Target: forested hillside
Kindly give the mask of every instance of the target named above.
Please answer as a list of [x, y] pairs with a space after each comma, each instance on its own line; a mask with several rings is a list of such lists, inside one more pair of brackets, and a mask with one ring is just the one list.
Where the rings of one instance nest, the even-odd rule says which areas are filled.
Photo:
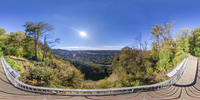
[[[28, 84], [39, 86], [51, 87], [64, 88], [81, 88], [82, 82], [84, 80], [84, 76], [81, 72], [68, 62], [61, 59], [56, 59], [53, 54], [52, 56], [51, 48], [49, 47], [52, 43], [57, 41], [59, 39], [55, 39], [55, 41], [48, 41], [48, 38], [43, 38], [45, 39], [43, 43], [37, 38], [42, 35], [47, 37], [52, 35], [49, 30], [49, 25], [43, 22], [35, 23], [29, 21], [25, 23], [26, 32], [21, 31], [6, 33], [6, 30], [0, 27], [0, 52], [1, 56], [5, 55], [6, 60], [13, 68], [15, 70], [20, 74], [19, 80]], [[48, 31], [49, 31], [49, 33], [44, 33]]]
[[[119, 85], [120, 83], [120, 86], [131, 86], [135, 84], [135, 82], [139, 82], [139, 84], [150, 84], [159, 82], [164, 80], [167, 79], [166, 74], [177, 66], [178, 63], [184, 59], [189, 51], [190, 43], [189, 45], [189, 40], [193, 41], [193, 36], [189, 36], [191, 34], [189, 29], [183, 29], [175, 35], [171, 33], [173, 29], [173, 24], [169, 23], [166, 23], [162, 25], [155, 25], [150, 31], [154, 40], [152, 44], [151, 50], [148, 50], [146, 44], [139, 41], [138, 44], [140, 46], [136, 47], [137, 43], [135, 46], [131, 47], [124, 47], [121, 51], [121, 52], [116, 55], [112, 65], [114, 70], [113, 71], [113, 75], [118, 78], [117, 79]], [[136, 40], [140, 40], [141, 36], [139, 36]], [[192, 33], [193, 35], [193, 31], [191, 31]], [[173, 37], [175, 36], [175, 40]], [[197, 52], [199, 51], [195, 51], [193, 52]]]
[[112, 67], [107, 65], [97, 64], [96, 64], [89, 62], [79, 60], [73, 59], [63, 59], [67, 61], [68, 61], [72, 64], [83, 73], [85, 74], [85, 79], [88, 80], [93, 80], [95, 81], [106, 78], [106, 77], [110, 77], [109, 76], [112, 72]]
[[[142, 36], [140, 35], [136, 38], [136, 42], [134, 46], [131, 47], [127, 46], [121, 49], [121, 51], [116, 55], [112, 62], [112, 69], [98, 68], [92, 68], [89, 70], [83, 67], [81, 68], [76, 68], [73, 66], [80, 66], [72, 63], [77, 61], [72, 60], [69, 62], [53, 55], [50, 47], [47, 41], [41, 42], [36, 36], [41, 36], [43, 29], [46, 30], [45, 26], [42, 28], [37, 28], [42, 27], [43, 23], [35, 24], [37, 23], [26, 22], [25, 24], [26, 32], [21, 31], [6, 33], [6, 29], [0, 28], [0, 55], [7, 55], [6, 60], [17, 72], [21, 74], [20, 80], [26, 83], [33, 85], [50, 87], [69, 88], [103, 88], [122, 87], [133, 86], [156, 83], [167, 79], [166, 74], [176, 67], [189, 53], [195, 56], [200, 57], [200, 28], [196, 28], [192, 30], [188, 29], [189, 28], [183, 29], [176, 33], [172, 33], [174, 25], [173, 23], [166, 23], [162, 25], [156, 25], [150, 29], [149, 34], [152, 34], [153, 41], [150, 46], [145, 42], [141, 41]], [[84, 83], [84, 74], [88, 76], [87, 71], [91, 71], [97, 69], [104, 69], [92, 73], [95, 74], [96, 72], [97, 78], [102, 72], [109, 71], [110, 76], [104, 79], [94, 82], [88, 83]], [[82, 63], [81, 67], [82, 66], [87, 66], [89, 69], [90, 64], [85, 64], [79, 60], [78, 63]], [[107, 76], [106, 74], [101, 76]], [[33, 26], [35, 25], [38, 27]]]

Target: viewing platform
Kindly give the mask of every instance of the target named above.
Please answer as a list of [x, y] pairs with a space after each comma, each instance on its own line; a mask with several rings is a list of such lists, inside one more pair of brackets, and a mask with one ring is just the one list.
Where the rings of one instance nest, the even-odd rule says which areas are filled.
[[184, 71], [180, 79], [174, 84], [166, 88], [152, 91], [148, 91], [132, 93], [122, 94], [100, 95], [102, 96], [93, 95], [95, 96], [89, 95], [80, 96], [82, 95], [61, 95], [45, 94], [29, 92], [24, 91], [17, 88], [12, 85], [8, 80], [3, 69], [2, 62], [0, 65], [0, 100], [5, 99], [26, 99], [33, 100], [40, 99], [49, 100], [47, 99], [58, 100], [66, 99], [69, 100], [88, 100], [86, 99], [101, 100], [109, 99], [112, 100], [131, 100], [135, 99], [148, 100], [148, 99], [153, 100], [158, 100], [163, 99], [167, 100], [171, 99], [190, 100], [199, 100], [200, 98], [200, 80], [199, 59], [193, 56], [190, 56], [187, 63]]

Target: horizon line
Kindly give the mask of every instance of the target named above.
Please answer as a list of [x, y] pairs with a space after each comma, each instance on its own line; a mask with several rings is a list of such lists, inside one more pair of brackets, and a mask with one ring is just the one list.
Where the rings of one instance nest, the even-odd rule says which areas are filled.
[[51, 49], [59, 49], [72, 50], [120, 50], [124, 47], [126, 46], [98, 46], [94, 47], [86, 46], [73, 46], [71, 47], [55, 47]]
[[[71, 50], [65, 49], [61, 49], [62, 50], [75, 51], [79, 51], [77, 50]], [[104, 49], [107, 50], [122, 50], [120, 49]], [[87, 51], [87, 49], [86, 49], [80, 49], [78, 50]], [[51, 48], [54, 49], [59, 49], [61, 48]], [[104, 50], [102, 49], [95, 49], [98, 50]], [[92, 49], [91, 51], [93, 51]], [[89, 50], [89, 49], [88, 48], [88, 50]], [[95, 50], [94, 49], [94, 51], [95, 51]]]

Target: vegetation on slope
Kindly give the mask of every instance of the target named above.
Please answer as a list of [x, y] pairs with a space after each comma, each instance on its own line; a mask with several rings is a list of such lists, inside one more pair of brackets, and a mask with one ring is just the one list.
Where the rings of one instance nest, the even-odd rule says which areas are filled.
[[117, 54], [114, 59], [112, 64], [114, 71], [113, 69], [113, 73], [111, 76], [113, 75], [117, 77], [116, 80], [120, 87], [128, 86], [132, 86], [136, 83], [134, 82], [139, 82], [140, 85], [156, 83], [167, 79], [168, 78], [166, 75], [167, 73], [177, 66], [178, 63], [184, 59], [187, 55], [188, 49], [182, 49], [184, 48], [188, 48], [189, 45], [188, 38], [189, 31], [183, 30], [176, 35], [178, 35], [175, 41], [171, 32], [173, 28], [173, 24], [167, 23], [166, 23], [162, 25], [155, 25], [150, 31], [154, 40], [152, 43], [152, 47], [149, 51], [147, 48], [147, 44], [146, 46], [145, 43], [140, 42], [141, 37], [140, 35], [138, 39], [137, 37], [138, 44], [136, 44], [136, 46], [130, 47], [128, 46], [123, 48], [120, 53]]
[[[6, 61], [14, 68], [12, 69], [17, 69], [17, 72], [21, 75], [19, 78], [19, 80], [23, 82], [31, 85], [40, 86], [50, 87], [59, 88], [81, 88], [82, 86], [81, 82], [83, 81], [83, 77], [84, 75], [78, 70], [75, 67], [71, 66], [69, 62], [61, 60], [56, 60], [58, 59], [52, 58], [51, 60], [43, 62], [37, 62], [32, 60], [28, 60], [20, 58], [12, 57], [14, 56], [8, 56], [10, 57], [5, 57]], [[20, 67], [20, 70], [18, 70], [18, 67]]]
[[88, 80], [88, 79], [91, 80], [95, 81], [106, 78], [106, 77], [110, 77], [109, 76], [112, 72], [112, 67], [110, 66], [100, 64], [96, 64], [89, 62], [79, 60], [73, 59], [65, 59], [65, 60], [70, 62], [72, 64], [83, 73], [85, 74], [85, 79]]
[[[181, 30], [175, 35], [170, 32], [173, 30], [173, 24], [169, 23], [166, 23], [162, 25], [155, 25], [150, 31], [154, 40], [152, 43], [151, 48], [147, 46], [146, 41], [145, 43], [141, 42], [141, 35], [137, 37], [137, 41], [135, 45], [131, 47], [127, 46], [121, 49], [121, 50], [115, 57], [112, 62], [112, 70], [110, 69], [96, 67], [92, 68], [88, 62], [88, 64], [80, 61], [69, 60], [70, 62], [63, 60], [60, 58], [53, 56], [50, 47], [38, 40], [37, 59], [36, 61], [35, 56], [34, 38], [21, 31], [6, 33], [5, 29], [0, 28], [0, 55], [13, 55], [6, 58], [7, 62], [17, 71], [21, 74], [20, 80], [24, 82], [32, 85], [52, 87], [67, 88], [108, 88], [119, 87], [136, 86], [146, 84], [150, 84], [162, 81], [168, 78], [166, 74], [176, 67], [186, 56], [187, 58], [187, 53], [190, 53], [200, 58], [200, 28], [195, 28], [194, 30], [184, 29]], [[98, 77], [106, 76], [107, 74], [100, 75], [103, 73], [107, 73], [111, 74], [110, 76], [98, 81], [94, 82], [84, 83], [84, 74], [91, 78], [90, 74]], [[25, 59], [18, 58], [23, 56]], [[17, 58], [11, 56], [16, 56]], [[43, 49], [48, 48], [50, 49]], [[76, 66], [77, 68], [73, 67]]]

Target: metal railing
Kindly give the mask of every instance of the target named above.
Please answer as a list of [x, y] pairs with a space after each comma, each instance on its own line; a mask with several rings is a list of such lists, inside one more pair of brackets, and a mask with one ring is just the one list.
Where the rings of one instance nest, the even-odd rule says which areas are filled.
[[[12, 67], [9, 67], [11, 66], [7, 63], [5, 63], [6, 68], [7, 68], [10, 73], [14, 78], [17, 78], [21, 75], [19, 74], [14, 70], [13, 71]], [[3, 58], [4, 62], [6, 62], [5, 59], [4, 60]]]
[[67, 95], [107, 95], [114, 94], [131, 93], [145, 91], [149, 91], [161, 89], [168, 87], [175, 83], [181, 76], [183, 73], [188, 60], [189, 59], [184, 59], [181, 64], [182, 64], [180, 69], [178, 70], [176, 74], [169, 79], [165, 81], [158, 83], [150, 85], [137, 86], [131, 87], [118, 88], [100, 89], [65, 89], [53, 88], [41, 87], [29, 85], [24, 83], [13, 77], [6, 67], [7, 63], [4, 59], [4, 58], [1, 59], [2, 65], [3, 67], [6, 75], [9, 81], [16, 87], [23, 90], [32, 92], [36, 92], [48, 94], [52, 94]]

